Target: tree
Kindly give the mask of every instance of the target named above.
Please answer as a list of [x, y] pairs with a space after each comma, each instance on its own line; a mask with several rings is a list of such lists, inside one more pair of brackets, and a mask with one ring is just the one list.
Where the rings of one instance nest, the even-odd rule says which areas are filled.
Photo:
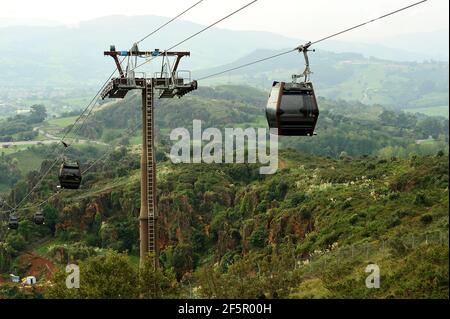
[[181, 279], [185, 272], [191, 271], [194, 267], [193, 250], [191, 245], [187, 244], [178, 244], [175, 248], [173, 252], [173, 266], [176, 273], [177, 279]]
[[149, 256], [144, 262], [143, 266], [139, 272], [139, 292], [141, 298], [150, 299], [175, 298], [180, 295], [180, 288], [174, 274], [170, 271], [160, 269], [154, 270], [153, 260], [153, 256]]
[[32, 105], [30, 109], [30, 114], [27, 120], [27, 123], [30, 124], [36, 124], [41, 123], [47, 118], [47, 114], [45, 106], [41, 105]]
[[442, 128], [441, 121], [439, 121], [439, 119], [428, 117], [423, 120], [419, 122], [418, 121], [417, 127], [418, 125], [418, 129], [422, 131], [425, 138], [427, 138], [431, 136], [435, 139], [437, 139], [441, 133], [442, 132]]
[[52, 233], [54, 237], [55, 234], [56, 226], [56, 225], [58, 222], [59, 218], [58, 214], [58, 210], [53, 207], [53, 206], [48, 205], [44, 207], [43, 213], [45, 217], [45, 223]]
[[6, 244], [11, 248], [10, 253], [14, 256], [18, 256], [21, 250], [22, 251], [26, 246], [26, 242], [24, 238], [21, 234], [15, 233], [9, 233], [6, 239]]
[[45, 293], [46, 297], [56, 299], [74, 298], [79, 299], [126, 299], [137, 298], [139, 294], [138, 289], [138, 278], [136, 272], [130, 263], [127, 255], [114, 252], [109, 252], [104, 256], [97, 256], [88, 258], [79, 264], [80, 272], [80, 289], [67, 289], [65, 280], [67, 275], [63, 269], [56, 273], [52, 281], [53, 285], [49, 287]]

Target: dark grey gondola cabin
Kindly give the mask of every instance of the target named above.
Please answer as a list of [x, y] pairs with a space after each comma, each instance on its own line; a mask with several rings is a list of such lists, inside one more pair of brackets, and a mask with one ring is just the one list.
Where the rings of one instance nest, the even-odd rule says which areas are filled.
[[319, 109], [313, 87], [311, 82], [292, 83], [278, 82], [274, 82], [272, 88], [269, 99], [267, 104], [266, 113], [267, 120], [270, 128], [277, 130], [278, 135], [285, 136], [310, 136], [314, 135], [315, 128], [319, 117]]

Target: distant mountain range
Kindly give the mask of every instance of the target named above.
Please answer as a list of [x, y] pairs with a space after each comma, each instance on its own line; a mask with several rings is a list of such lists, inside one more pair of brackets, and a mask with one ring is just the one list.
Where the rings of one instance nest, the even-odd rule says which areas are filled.
[[[108, 16], [80, 23], [79, 27], [55, 26], [48, 26], [48, 21], [28, 22], [34, 26], [22, 26], [18, 25], [0, 28], [0, 49], [2, 53], [0, 60], [3, 70], [6, 68], [9, 79], [18, 77], [23, 84], [29, 80], [40, 81], [45, 77], [52, 84], [51, 78], [58, 80], [78, 79], [82, 76], [90, 79], [101, 78], [112, 66], [111, 61], [103, 56], [102, 52], [114, 43], [118, 49], [128, 49], [130, 45], [169, 19], [165, 17], [153, 16]], [[184, 44], [176, 49], [192, 51], [192, 57], [185, 65], [191, 68], [205, 68], [229, 63], [257, 49], [268, 49], [273, 50], [296, 47], [307, 40], [294, 39], [267, 32], [235, 31], [213, 28]], [[400, 61], [420, 61], [426, 59], [436, 59], [445, 57], [445, 42], [448, 49], [448, 31], [437, 32], [434, 36], [426, 35], [427, 47], [422, 47], [424, 35], [406, 36], [401, 39], [390, 39], [387, 43], [396, 44], [391, 47], [374, 44], [350, 43], [333, 40], [317, 45], [318, 49], [336, 52], [353, 52], [385, 59]], [[142, 43], [142, 49], [163, 49], [168, 47], [201, 29], [202, 25], [180, 20], [175, 22]], [[437, 39], [431, 43], [429, 39]], [[5, 23], [0, 20], [0, 26]]]
[[[97, 87], [114, 67], [112, 59], [103, 56], [103, 52], [113, 43], [119, 49], [128, 49], [133, 43], [169, 19], [165, 17], [153, 16], [109, 16], [80, 23], [78, 27], [56, 25], [50, 26], [41, 21], [32, 26], [22, 26], [16, 25], [0, 28], [0, 64], [1, 68], [0, 85], [7, 88], [24, 87]], [[434, 83], [428, 93], [442, 92], [446, 87], [446, 98], [441, 96], [431, 102], [421, 103], [417, 106], [428, 104], [443, 105], [448, 98], [448, 63], [435, 63], [431, 66], [414, 65], [387, 61], [420, 61], [434, 59], [448, 61], [448, 30], [431, 33], [401, 36], [380, 40], [383, 44], [352, 43], [335, 40], [326, 41], [317, 46], [312, 63], [320, 88], [330, 91], [325, 96], [361, 99], [374, 102], [398, 103], [396, 99], [370, 100], [370, 96], [389, 85], [389, 81], [393, 81], [391, 88], [396, 89], [399, 84], [394, 73], [396, 68], [409, 69], [407, 76], [403, 73], [398, 76], [404, 81], [422, 81], [430, 78]], [[297, 46], [307, 40], [294, 39], [267, 32], [235, 31], [213, 28], [175, 49], [191, 51], [191, 57], [184, 60], [180, 68], [193, 70], [193, 76], [198, 77], [223, 68]], [[264, 87], [275, 77], [289, 77], [291, 72], [298, 72], [304, 64], [302, 56], [290, 55], [243, 70], [237, 74], [249, 85]], [[181, 20], [175, 22], [142, 43], [140, 47], [147, 50], [167, 48], [201, 29], [201, 25]], [[374, 76], [379, 81], [388, 79], [385, 85], [367, 85]], [[408, 83], [402, 82], [403, 88], [399, 92], [408, 91]], [[146, 72], [156, 71], [161, 66], [155, 65]], [[416, 98], [421, 91], [417, 91], [408, 97]], [[230, 79], [232, 74], [222, 78], [222, 82]], [[388, 73], [389, 79], [376, 70]], [[0, 19], [0, 26], [8, 22]], [[345, 81], [346, 86], [336, 86]], [[379, 59], [367, 59], [374, 56]], [[349, 95], [349, 86], [353, 92]]]
[[0, 17], [0, 28], [6, 27], [17, 26], [30, 26], [34, 27], [39, 26], [63, 26], [62, 24], [56, 21], [41, 19], [10, 18]]
[[[315, 85], [317, 95], [332, 99], [357, 100], [367, 104], [380, 104], [400, 109], [446, 106], [448, 114], [449, 92], [449, 62], [427, 62], [423, 63], [411, 62], [399, 62], [384, 60], [376, 58], [367, 58], [360, 54], [352, 53], [333, 53], [320, 50], [310, 53], [311, 69], [314, 73], [310, 76]], [[294, 52], [280, 57], [200, 81], [200, 85], [218, 85], [222, 84], [249, 85], [262, 89], [268, 90], [274, 81], [291, 81], [291, 74], [300, 74], [304, 68], [304, 56]], [[250, 54], [232, 63], [217, 67], [198, 71], [193, 74], [194, 78], [199, 79], [255, 61], [278, 54], [284, 51], [262, 50], [256, 50]]]

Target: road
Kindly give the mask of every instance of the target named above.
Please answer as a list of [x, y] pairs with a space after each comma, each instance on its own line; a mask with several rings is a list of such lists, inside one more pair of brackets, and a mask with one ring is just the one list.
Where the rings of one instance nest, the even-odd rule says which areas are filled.
[[[52, 135], [45, 131], [40, 127], [37, 127], [32, 130], [34, 131], [38, 131], [39, 133], [47, 138], [46, 140], [32, 141], [24, 141], [4, 142], [0, 142], [0, 148], [6, 148], [18, 146], [44, 145], [54, 144], [56, 143], [60, 143], [60, 138], [56, 136]], [[79, 140], [78, 139], [77, 144], [86, 144], [90, 142], [95, 144], [107, 146], [108, 144], [102, 142], [96, 141], [83, 140]]]
[[50, 140], [59, 140], [59, 138], [43, 130], [42, 127], [36, 127], [32, 130], [34, 131], [38, 131], [38, 133], [44, 136]]
[[26, 141], [8, 142], [0, 142], [0, 146], [1, 148], [5, 148], [17, 146], [30, 145], [40, 145], [47, 144], [45, 145], [57, 143], [60, 141], [58, 140], [43, 140], [41, 141]]

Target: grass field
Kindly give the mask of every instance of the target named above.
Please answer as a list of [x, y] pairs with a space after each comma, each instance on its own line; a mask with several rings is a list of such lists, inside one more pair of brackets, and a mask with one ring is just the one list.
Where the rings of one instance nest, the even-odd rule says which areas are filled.
[[1, 148], [0, 150], [0, 154], [4, 153], [5, 157], [7, 155], [9, 155], [22, 151], [26, 150], [30, 145], [20, 145], [18, 146], [11, 146], [8, 148]]
[[39, 170], [41, 165], [41, 162], [45, 159], [34, 152], [27, 149], [14, 153], [14, 157], [18, 159], [19, 165], [18, 163], [19, 168], [24, 176], [29, 172], [33, 170]]
[[57, 245], [64, 244], [64, 241], [56, 239], [50, 239], [48, 240], [42, 244], [34, 248], [33, 251], [34, 252], [39, 255], [44, 257], [48, 257], [49, 248], [54, 245]]
[[76, 121], [77, 117], [78, 116], [72, 116], [74, 117], [57, 118], [48, 120], [47, 123], [51, 126], [55, 126], [59, 128], [64, 128], [72, 124]]
[[142, 136], [140, 135], [136, 135], [138, 136], [131, 136], [129, 140], [131, 145], [137, 145], [142, 144]]
[[417, 108], [405, 109], [404, 111], [411, 113], [419, 113], [424, 114], [430, 116], [442, 116], [448, 118], [449, 118], [449, 106], [435, 106], [437, 107]]

